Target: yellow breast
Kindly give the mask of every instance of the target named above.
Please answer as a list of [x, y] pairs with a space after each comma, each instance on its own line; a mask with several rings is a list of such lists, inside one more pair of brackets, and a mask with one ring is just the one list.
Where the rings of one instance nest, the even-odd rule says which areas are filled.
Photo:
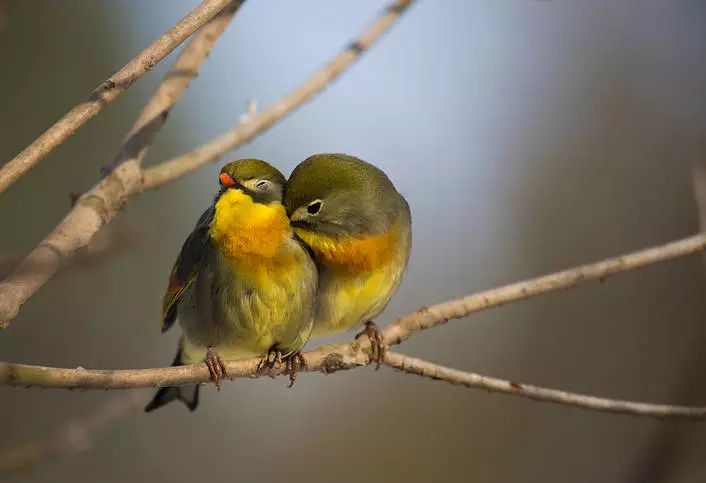
[[280, 203], [263, 204], [254, 202], [252, 198], [241, 190], [228, 189], [218, 200], [215, 206], [215, 213], [210, 229], [210, 235], [212, 239], [226, 256], [233, 258], [242, 258], [254, 257], [274, 258], [286, 237], [291, 235], [291, 230], [285, 209]]

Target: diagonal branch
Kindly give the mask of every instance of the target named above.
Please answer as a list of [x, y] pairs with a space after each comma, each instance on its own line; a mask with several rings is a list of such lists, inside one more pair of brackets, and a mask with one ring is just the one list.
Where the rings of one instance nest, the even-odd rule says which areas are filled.
[[91, 92], [88, 99], [73, 108], [14, 158], [0, 168], [0, 194], [53, 150], [70, 137], [82, 126], [123, 93], [138, 79], [150, 70], [195, 31], [225, 7], [232, 0], [205, 0], [190, 12], [168, 31], [162, 35], [119, 70]]
[[141, 162], [152, 140], [164, 124], [169, 111], [179, 99], [239, 7], [242, 1], [231, 1], [229, 5], [193, 36], [142, 111], [126, 137], [111, 167], [111, 171], [90, 190], [78, 199], [72, 209], [47, 238], [26, 257], [23, 261], [0, 285], [0, 329], [7, 325], [17, 314], [21, 305], [28, 299], [82, 248], [88, 245], [95, 233], [121, 209], [130, 194], [138, 191], [142, 179]]
[[415, 333], [444, 323], [451, 319], [461, 318], [473, 313], [500, 306], [506, 303], [524, 299], [550, 292], [570, 288], [591, 280], [603, 280], [610, 276], [656, 263], [662, 262], [706, 250], [706, 233], [701, 233], [686, 238], [621, 256], [557, 272], [547, 275], [472, 294], [462, 298], [422, 308], [413, 314], [402, 318], [384, 330], [386, 343], [392, 345], [401, 343]]
[[0, 454], [0, 474], [23, 471], [28, 469], [40, 462], [50, 459], [56, 458], [87, 450], [96, 438], [136, 409], [144, 405], [146, 401], [135, 392], [124, 397], [109, 402], [90, 415], [70, 421], [48, 439], [41, 439]]
[[698, 407], [656, 404], [632, 401], [610, 399], [580, 394], [514, 382], [450, 368], [394, 352], [388, 352], [385, 357], [384, 364], [399, 370], [427, 378], [444, 381], [452, 384], [506, 394], [510, 394], [543, 402], [549, 402], [603, 412], [661, 418], [673, 418], [706, 419], [706, 407]]
[[349, 67], [386, 32], [411, 4], [413, 0], [397, 0], [383, 12], [378, 19], [363, 32], [360, 37], [350, 44], [320, 70], [282, 99], [248, 122], [240, 123], [228, 131], [196, 149], [188, 153], [164, 162], [145, 171], [143, 190], [153, 189], [195, 170], [207, 163], [215, 161], [229, 151], [243, 145], [305, 103], [335, 80], [343, 71]]
[[[102, 226], [111, 220], [130, 198], [138, 195], [145, 187], [152, 188], [185, 174], [211, 159], [204, 159], [202, 154], [177, 162], [164, 163], [147, 171], [143, 181], [143, 172], [137, 162], [124, 162], [118, 166], [81, 198], [74, 208], [54, 230], [24, 261], [12, 274], [0, 284], [0, 329], [6, 327], [17, 315], [22, 305], [61, 268], [61, 264], [70, 259], [89, 242]], [[412, 0], [395, 0], [373, 25], [350, 47], [293, 92], [258, 116], [239, 125], [251, 125], [245, 134], [237, 134], [247, 141], [261, 132], [323, 88], [356, 60], [361, 52], [367, 48], [384, 33], [410, 4]], [[226, 135], [221, 137], [220, 150], [232, 141], [223, 139]], [[41, 271], [30, 272], [30, 267], [42, 267]], [[214, 156], [214, 147], [205, 150]], [[140, 153], [134, 147], [129, 152]], [[164, 169], [175, 170], [166, 174]]]

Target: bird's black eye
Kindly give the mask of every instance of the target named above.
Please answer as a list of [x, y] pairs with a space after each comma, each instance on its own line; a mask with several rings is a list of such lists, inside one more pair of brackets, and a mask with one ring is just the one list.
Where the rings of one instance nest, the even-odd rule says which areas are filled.
[[263, 191], [268, 189], [270, 185], [269, 181], [265, 180], [262, 180], [258, 182], [255, 185], [257, 189]]
[[322, 206], [322, 201], [318, 200], [311, 202], [307, 207], [307, 211], [310, 215], [314, 215], [318, 214]]

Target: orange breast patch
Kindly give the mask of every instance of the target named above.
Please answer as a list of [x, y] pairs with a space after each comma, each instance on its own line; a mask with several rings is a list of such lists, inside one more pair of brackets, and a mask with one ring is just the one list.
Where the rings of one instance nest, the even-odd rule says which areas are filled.
[[333, 238], [317, 233], [297, 229], [297, 235], [330, 267], [356, 273], [373, 271], [390, 263], [397, 253], [400, 231], [398, 227], [394, 227], [389, 233], [362, 238], [347, 237], [343, 238]]

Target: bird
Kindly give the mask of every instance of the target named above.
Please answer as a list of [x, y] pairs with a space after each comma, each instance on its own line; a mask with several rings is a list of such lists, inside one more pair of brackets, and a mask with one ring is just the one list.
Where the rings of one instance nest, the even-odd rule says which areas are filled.
[[356, 157], [339, 153], [323, 153], [310, 156], [295, 167], [285, 187], [284, 204], [296, 234], [312, 251], [319, 273], [319, 282], [316, 311], [312, 337], [327, 336], [364, 325], [365, 329], [358, 336], [365, 334], [370, 338], [374, 360], [379, 365], [384, 359], [385, 344], [381, 333], [372, 320], [383, 310], [399, 287], [408, 263], [412, 239], [411, 213], [408, 203], [381, 169]]
[[[229, 163], [222, 168], [219, 175], [220, 190], [213, 203], [201, 216], [184, 243], [171, 272], [167, 289], [163, 298], [161, 323], [163, 333], [178, 319], [183, 332], [173, 366], [205, 362], [212, 380], [220, 390], [221, 378], [228, 377], [222, 358], [263, 357], [261, 364], [273, 366], [274, 362], [286, 362], [291, 386], [296, 378], [296, 370], [303, 361], [299, 352], [309, 338], [313, 323], [317, 285], [317, 268], [307, 249], [295, 235], [281, 201], [286, 180], [280, 171], [263, 160], [245, 159]], [[199, 385], [160, 388], [145, 410], [149, 412], [174, 400], [180, 400], [192, 411], [197, 408]]]

